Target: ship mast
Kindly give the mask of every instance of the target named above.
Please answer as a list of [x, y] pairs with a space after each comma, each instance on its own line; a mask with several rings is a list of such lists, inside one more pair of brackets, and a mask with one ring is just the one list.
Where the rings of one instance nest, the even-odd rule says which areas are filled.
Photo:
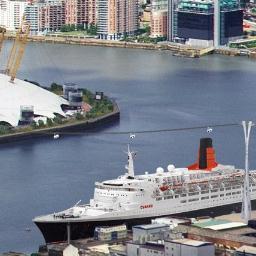
[[134, 160], [133, 158], [135, 154], [134, 152], [130, 151], [130, 147], [128, 143], [128, 153], [127, 151], [128, 157], [128, 166], [127, 164], [126, 168], [128, 171], [128, 177], [133, 178], [134, 178]]
[[243, 127], [245, 142], [245, 167], [244, 182], [242, 198], [242, 209], [241, 216], [243, 220], [247, 223], [248, 223], [248, 221], [251, 217], [251, 205], [250, 192], [249, 173], [249, 163], [248, 159], [249, 153], [249, 142], [251, 129], [254, 124], [250, 120], [247, 125], [246, 121], [243, 121], [242, 123]]

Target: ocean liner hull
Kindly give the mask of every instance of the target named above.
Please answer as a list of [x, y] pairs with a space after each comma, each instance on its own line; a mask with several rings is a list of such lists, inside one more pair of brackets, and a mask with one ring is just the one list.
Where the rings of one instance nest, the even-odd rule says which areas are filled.
[[[152, 218], [161, 217], [172, 216], [170, 215], [166, 215], [162, 216], [161, 215], [157, 216], [153, 216], [145, 218], [125, 219], [114, 220], [102, 221], [86, 221], [76, 222], [70, 223], [71, 240], [73, 240], [91, 237], [94, 235], [94, 230], [96, 226], [104, 226], [106, 225], [111, 226], [123, 224], [126, 224], [128, 229], [131, 229], [132, 226], [140, 224], [146, 224], [150, 223]], [[35, 223], [41, 231], [45, 239], [46, 243], [58, 242], [67, 240], [67, 227], [68, 219], [67, 222], [35, 222]], [[241, 212], [241, 203], [232, 204], [215, 207], [193, 211], [176, 214], [172, 215], [173, 216], [187, 217], [191, 218], [192, 217], [209, 216], [214, 217], [226, 214], [233, 212]], [[252, 209], [256, 209], [256, 200], [252, 200]]]

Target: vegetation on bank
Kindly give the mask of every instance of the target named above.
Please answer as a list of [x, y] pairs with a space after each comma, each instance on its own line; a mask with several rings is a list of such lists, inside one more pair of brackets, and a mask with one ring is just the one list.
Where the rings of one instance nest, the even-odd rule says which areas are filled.
[[245, 49], [250, 48], [255, 48], [256, 46], [256, 40], [248, 40], [248, 41], [236, 43], [234, 42], [235, 43], [230, 43], [229, 46], [231, 48]]
[[[28, 132], [39, 129], [46, 128], [58, 128], [58, 126], [80, 123], [82, 121], [90, 120], [96, 118], [100, 117], [109, 113], [113, 112], [114, 108], [113, 102], [109, 98], [105, 96], [100, 100], [95, 100], [95, 95], [90, 91], [86, 89], [80, 89], [83, 93], [83, 102], [88, 104], [91, 106], [91, 110], [87, 112], [82, 111], [68, 117], [63, 117], [57, 113], [53, 119], [47, 118], [45, 123], [43, 120], [38, 120], [38, 122], [33, 121], [30, 125], [24, 125], [16, 127], [13, 127], [8, 124], [4, 122], [0, 122], [0, 135], [4, 135], [17, 133], [22, 132]], [[53, 82], [48, 90], [58, 95], [62, 95], [63, 90], [61, 85]], [[41, 86], [37, 82], [25, 80], [27, 81], [39, 86]]]
[[126, 36], [122, 39], [120, 41], [130, 42], [137, 43], [150, 43], [157, 44], [157, 43], [162, 41], [166, 41], [168, 39], [165, 37], [158, 37], [154, 38], [150, 37], [150, 27], [148, 26], [143, 27], [145, 28], [141, 28], [137, 31], [136, 35], [132, 36]]
[[70, 35], [81, 35], [79, 34], [88, 35], [97, 35], [97, 26], [93, 24], [88, 24], [90, 25], [85, 24], [83, 25], [76, 25], [78, 26], [72, 25], [64, 25], [60, 28], [60, 32]]

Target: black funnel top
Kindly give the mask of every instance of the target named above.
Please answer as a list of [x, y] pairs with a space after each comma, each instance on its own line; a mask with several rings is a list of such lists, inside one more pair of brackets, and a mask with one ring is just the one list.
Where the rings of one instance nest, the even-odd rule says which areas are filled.
[[212, 139], [210, 138], [201, 138], [200, 141], [199, 159], [199, 168], [202, 169], [206, 169], [207, 167], [207, 153], [206, 149], [212, 147]]

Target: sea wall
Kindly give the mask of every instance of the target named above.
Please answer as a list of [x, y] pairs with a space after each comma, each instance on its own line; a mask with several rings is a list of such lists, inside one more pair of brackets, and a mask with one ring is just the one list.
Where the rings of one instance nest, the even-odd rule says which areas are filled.
[[[196, 58], [194, 57], [199, 57], [203, 55], [208, 54], [213, 52], [213, 47], [207, 48], [201, 48], [169, 42], [168, 44], [162, 43], [155, 44], [153, 43], [140, 43], [120, 41], [104, 40], [89, 38], [78, 36], [70, 36], [50, 35], [48, 36], [29, 36], [27, 41], [34, 42], [42, 43], [67, 44], [75, 45], [96, 46], [105, 47], [128, 48], [136, 49], [155, 50], [165, 50], [170, 51], [174, 54], [178, 56], [189, 57]], [[15, 38], [15, 35], [11, 34], [7, 34], [5, 38], [11, 40]]]

